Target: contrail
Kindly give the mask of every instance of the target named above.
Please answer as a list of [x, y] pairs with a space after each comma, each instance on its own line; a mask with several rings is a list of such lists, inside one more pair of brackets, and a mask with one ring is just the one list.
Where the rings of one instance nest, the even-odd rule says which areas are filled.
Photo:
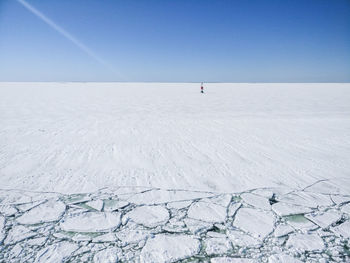
[[117, 73], [116, 69], [111, 65], [97, 55], [90, 49], [76, 38], [64, 29], [58, 25], [38, 10], [32, 6], [24, 0], [16, 0], [21, 4], [28, 10], [39, 18], [59, 33], [72, 42], [79, 48], [87, 54], [92, 58], [101, 64], [105, 66], [115, 73]]

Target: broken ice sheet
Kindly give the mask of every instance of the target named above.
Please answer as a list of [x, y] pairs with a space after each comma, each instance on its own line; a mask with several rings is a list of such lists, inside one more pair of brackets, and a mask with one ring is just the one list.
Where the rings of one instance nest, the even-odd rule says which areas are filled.
[[303, 262], [287, 254], [281, 253], [282, 254], [271, 255], [268, 260], [268, 263], [301, 263]]
[[21, 204], [16, 206], [18, 210], [22, 211], [20, 212], [25, 212], [39, 205], [40, 204], [44, 203], [47, 200], [40, 200], [38, 201], [32, 202], [24, 204]]
[[35, 207], [18, 218], [15, 220], [21, 224], [40, 224], [38, 223], [57, 221], [63, 214], [65, 211], [66, 206], [63, 202], [54, 200], [51, 200], [46, 202]]
[[323, 213], [317, 214], [316, 215], [312, 214], [305, 215], [305, 217], [319, 226], [324, 229], [329, 227], [331, 225], [340, 220], [342, 216], [337, 210], [328, 210], [328, 211]]
[[191, 233], [195, 234], [199, 234], [208, 230], [213, 227], [213, 224], [211, 223], [205, 222], [198, 220], [189, 218], [185, 218], [184, 221], [184, 222]]
[[96, 243], [109, 242], [115, 242], [117, 239], [115, 234], [113, 233], [108, 233], [106, 234], [100, 235], [96, 237], [95, 236], [92, 240], [92, 242]]
[[1, 214], [0, 217], [0, 245], [2, 241], [5, 237], [5, 216], [4, 218]]
[[102, 209], [104, 204], [102, 200], [92, 200], [94, 201], [90, 201], [86, 203], [85, 204], [90, 207], [98, 211], [102, 211]]
[[233, 217], [237, 211], [242, 205], [241, 203], [231, 203], [228, 209], [228, 217]]
[[315, 229], [319, 227], [302, 215], [291, 215], [293, 216], [289, 216], [285, 217], [287, 223], [290, 225], [294, 228], [299, 230], [303, 232], [307, 232], [307, 231]]
[[347, 204], [343, 206], [342, 205], [341, 211], [344, 213], [346, 213], [350, 215], [350, 203], [348, 204]]
[[161, 206], [140, 206], [142, 207], [137, 207], [130, 212], [126, 215], [124, 216], [130, 219], [134, 222], [138, 224], [140, 224], [147, 227], [156, 227], [156, 226], [165, 224], [169, 219], [169, 214], [168, 210]]
[[264, 197], [259, 196], [254, 194], [248, 193], [245, 193], [241, 194], [241, 199], [242, 197], [243, 201], [252, 206], [256, 208], [259, 208], [265, 210], [271, 210], [271, 206], [268, 199]]
[[232, 248], [230, 241], [226, 238], [223, 238], [219, 237], [217, 238], [210, 238], [206, 240], [205, 241], [206, 248], [205, 250], [208, 256], [209, 255], [219, 255], [224, 254], [230, 251]]
[[331, 200], [329, 195], [323, 195], [325, 194], [306, 192], [302, 191], [298, 191], [298, 192], [291, 193], [283, 196], [278, 199], [278, 201], [291, 204], [303, 206], [307, 207], [316, 208], [320, 206], [329, 206], [333, 204], [332, 200]]
[[273, 231], [274, 225], [275, 220], [273, 214], [270, 212], [262, 212], [255, 209], [249, 208], [241, 208], [237, 213], [234, 220], [233, 225], [234, 226], [239, 228], [250, 234], [254, 237], [261, 240], [263, 239]]
[[315, 233], [309, 234], [305, 234], [295, 233], [297, 234], [290, 235], [286, 245], [287, 247], [303, 251], [307, 251], [322, 250], [325, 248], [324, 243], [321, 237]]
[[68, 205], [75, 204], [86, 202], [91, 200], [91, 197], [87, 194], [74, 194], [69, 196], [63, 201]]
[[215, 257], [217, 258], [212, 258], [210, 262], [213, 263], [253, 263], [258, 262], [252, 259], [244, 258], [243, 258], [219, 257]]
[[345, 202], [350, 202], [350, 196], [336, 195], [331, 195], [331, 199], [332, 199], [334, 203], [338, 204], [347, 203]]
[[36, 235], [37, 234], [24, 226], [20, 225], [16, 225], [12, 227], [7, 236], [4, 242], [7, 245], [16, 243], [28, 238], [32, 237]]
[[47, 247], [42, 248], [38, 253], [35, 259], [35, 263], [50, 263], [61, 262], [65, 261], [70, 257], [73, 252], [79, 248], [77, 244], [72, 243], [63, 241], [65, 242], [61, 242], [53, 244]]
[[291, 226], [287, 225], [278, 225], [275, 230], [274, 232], [274, 236], [277, 237], [282, 237], [287, 235], [293, 232], [294, 232], [294, 230]]
[[125, 207], [129, 205], [129, 202], [124, 201], [120, 200], [112, 199], [106, 199], [108, 200], [104, 200], [104, 211], [108, 212], [112, 212]]
[[346, 238], [350, 238], [350, 221], [346, 221], [348, 222], [345, 222], [339, 225], [332, 228], [331, 231], [337, 234]]
[[126, 228], [119, 231], [115, 233], [118, 239], [122, 241], [122, 246], [126, 246], [130, 244], [135, 244], [141, 241], [145, 240], [149, 237], [153, 235], [151, 233], [149, 230], [133, 228], [131, 226], [130, 228]]
[[10, 205], [0, 205], [0, 214], [2, 214], [9, 217], [10, 216], [14, 215], [18, 212], [17, 209]]
[[185, 208], [192, 204], [192, 201], [180, 201], [178, 202], [172, 202], [167, 204], [167, 207], [170, 209], [180, 209]]
[[116, 247], [111, 247], [98, 252], [95, 254], [93, 259], [94, 263], [117, 263], [122, 254], [123, 253], [121, 249]]
[[212, 223], [220, 222], [224, 222], [226, 217], [226, 208], [220, 205], [213, 203], [211, 203], [200, 201], [193, 203], [190, 207], [187, 214], [189, 218], [200, 220]]
[[228, 230], [227, 233], [227, 235], [231, 241], [233, 246], [244, 247], [256, 247], [260, 245], [261, 243], [262, 242], [255, 238], [247, 234], [237, 230]]
[[277, 214], [280, 216], [287, 216], [300, 214], [304, 214], [312, 212], [312, 211], [310, 208], [297, 205], [280, 202], [279, 202], [272, 205], [272, 210]]
[[60, 224], [61, 229], [65, 231], [78, 232], [108, 232], [113, 229], [118, 228], [121, 222], [120, 217], [120, 213], [96, 212], [89, 212], [76, 215], [68, 215]]
[[195, 238], [191, 236], [185, 235], [171, 235], [159, 234], [154, 237], [147, 240], [146, 244], [143, 248], [140, 255], [140, 261], [143, 263], [153, 262], [154, 263], [173, 262], [190, 257], [197, 254], [200, 249], [200, 242]]

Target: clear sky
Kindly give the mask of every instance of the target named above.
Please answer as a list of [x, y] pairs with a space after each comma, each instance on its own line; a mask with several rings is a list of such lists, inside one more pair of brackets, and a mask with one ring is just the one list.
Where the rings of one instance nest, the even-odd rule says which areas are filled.
[[225, 82], [350, 82], [350, 0], [181, 0], [43, 0], [0, 0], [0, 81], [112, 81]]

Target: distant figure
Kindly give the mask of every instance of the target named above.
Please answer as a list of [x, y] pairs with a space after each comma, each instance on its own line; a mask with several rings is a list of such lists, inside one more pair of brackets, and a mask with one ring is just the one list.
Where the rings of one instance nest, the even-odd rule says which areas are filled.
[[201, 93], [204, 93], [203, 82], [201, 84]]

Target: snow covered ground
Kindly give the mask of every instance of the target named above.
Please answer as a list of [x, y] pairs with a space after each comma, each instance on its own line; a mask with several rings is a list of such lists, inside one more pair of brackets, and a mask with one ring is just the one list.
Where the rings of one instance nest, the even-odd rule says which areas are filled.
[[319, 180], [340, 177], [349, 177], [350, 166], [350, 84], [205, 84], [205, 94], [199, 94], [199, 84], [111, 83], [0, 83], [0, 178], [1, 188], [52, 191], [67, 193], [95, 191], [106, 186], [144, 186], [174, 189], [199, 190], [221, 192], [239, 192], [259, 187], [284, 186], [302, 188]]
[[140, 83], [0, 83], [0, 262], [118, 262], [294, 262], [350, 262], [350, 174], [350, 84], [205, 84], [205, 94], [200, 94], [198, 84]]

